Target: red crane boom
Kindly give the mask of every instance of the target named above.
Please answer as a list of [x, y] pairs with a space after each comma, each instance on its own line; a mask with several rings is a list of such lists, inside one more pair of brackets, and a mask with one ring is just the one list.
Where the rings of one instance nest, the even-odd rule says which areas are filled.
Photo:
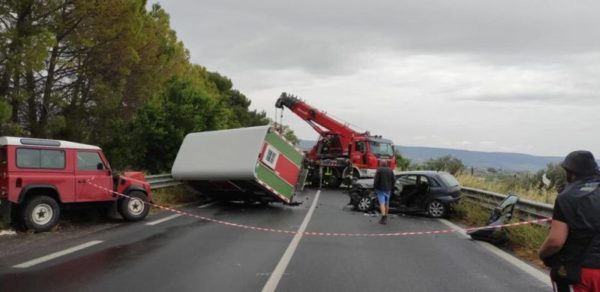
[[283, 92], [274, 105], [282, 110], [285, 106], [308, 123], [320, 135], [318, 143], [308, 152], [308, 159], [315, 166], [321, 167], [325, 166], [330, 173], [328, 184], [334, 186], [339, 186], [343, 176], [351, 174], [355, 177], [363, 177], [372, 176], [382, 160], [386, 160], [391, 167], [395, 167], [394, 151], [392, 141], [384, 139], [379, 136], [372, 136], [367, 132], [362, 133], [354, 130], [347, 125], [333, 118], [296, 97]]

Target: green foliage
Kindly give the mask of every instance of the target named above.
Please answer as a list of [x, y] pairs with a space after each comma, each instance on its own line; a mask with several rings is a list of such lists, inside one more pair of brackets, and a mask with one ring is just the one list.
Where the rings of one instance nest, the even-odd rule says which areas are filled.
[[449, 155], [438, 158], [430, 159], [421, 165], [417, 167], [421, 169], [441, 171], [446, 171], [454, 175], [461, 171], [465, 168], [463, 162], [459, 159]]
[[474, 226], [482, 226], [486, 224], [488, 219], [489, 219], [490, 211], [483, 208], [466, 199], [463, 199], [453, 206], [453, 210], [455, 211], [455, 215], [463, 220], [468, 224]]
[[398, 151], [395, 152], [396, 168], [397, 168], [401, 170], [407, 170], [411, 167], [411, 163], [409, 159], [405, 157]]
[[286, 140], [295, 145], [299, 144], [299, 140], [298, 138], [295, 134], [293, 130], [286, 125], [282, 125], [278, 123], [274, 122], [271, 124], [280, 131], [285, 138]]
[[74, 0], [9, 0], [0, 3], [0, 131], [0, 135], [12, 135], [54, 138], [101, 145], [107, 153], [115, 168], [140, 168], [150, 172], [161, 172], [169, 169], [184, 136], [190, 132], [269, 124], [265, 113], [249, 109], [251, 102], [245, 95], [233, 88], [233, 82], [226, 77], [189, 62], [189, 54], [170, 26], [169, 15], [156, 3], [148, 11], [145, 0], [116, 0], [96, 1]]
[[179, 185], [160, 189], [152, 191], [153, 202], [158, 205], [170, 207], [174, 207], [178, 205], [187, 203], [196, 202], [200, 199], [201, 200], [206, 200], [206, 198], [200, 194], [194, 191], [189, 189], [183, 185]]
[[[457, 178], [462, 185], [496, 192], [505, 194], [508, 193], [514, 193], [527, 199], [548, 203], [553, 203], [556, 197], [566, 182], [566, 175], [561, 166], [557, 164], [549, 163], [546, 168], [533, 174], [526, 172], [511, 172], [495, 170], [493, 171], [487, 170], [484, 175], [480, 174], [475, 176], [463, 172], [458, 174]], [[549, 181], [548, 185], [544, 184], [544, 173]]]
[[10, 118], [11, 114], [11, 108], [9, 104], [5, 101], [0, 100], [0, 123], [5, 123]]
[[[537, 251], [543, 242], [548, 232], [548, 227], [544, 225], [524, 225], [522, 226], [516, 226], [505, 229], [507, 234], [508, 242], [508, 246], [517, 252], [517, 254], [531, 260], [537, 260]], [[454, 206], [455, 216], [463, 221], [470, 226], [486, 226], [490, 214], [490, 210], [484, 208], [468, 200], [464, 199]], [[511, 221], [512, 222], [518, 222], [520, 214], [517, 212]], [[524, 220], [528, 220], [531, 218], [521, 218]]]

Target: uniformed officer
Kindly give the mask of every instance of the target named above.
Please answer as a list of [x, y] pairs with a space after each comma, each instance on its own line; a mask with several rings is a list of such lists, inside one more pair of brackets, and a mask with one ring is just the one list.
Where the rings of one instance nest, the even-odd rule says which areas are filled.
[[600, 171], [592, 153], [588, 151], [573, 151], [565, 158], [561, 165], [566, 172], [568, 185], [558, 196], [554, 205], [553, 218], [549, 233], [538, 253], [546, 265], [551, 267], [551, 275], [554, 291], [558, 292], [567, 291], [600, 291]]

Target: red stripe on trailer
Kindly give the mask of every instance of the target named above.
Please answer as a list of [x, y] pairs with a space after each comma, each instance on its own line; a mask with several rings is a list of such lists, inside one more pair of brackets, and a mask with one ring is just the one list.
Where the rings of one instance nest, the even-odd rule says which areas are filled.
[[285, 181], [294, 187], [296, 185], [298, 178], [298, 173], [299, 169], [295, 164], [286, 157], [280, 154], [275, 168], [277, 176], [278, 176]]

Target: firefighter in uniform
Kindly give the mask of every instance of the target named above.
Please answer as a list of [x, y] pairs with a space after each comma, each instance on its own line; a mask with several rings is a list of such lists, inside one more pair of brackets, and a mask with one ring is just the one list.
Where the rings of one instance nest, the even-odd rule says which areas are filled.
[[551, 276], [553, 287], [555, 292], [570, 291], [580, 292], [587, 291], [600, 291], [600, 173], [596, 162], [592, 154], [588, 151], [574, 151], [569, 154], [561, 164], [566, 173], [568, 183], [564, 190], [560, 192], [555, 202], [552, 221], [549, 233], [538, 253], [541, 258], [547, 266], [551, 267]]

